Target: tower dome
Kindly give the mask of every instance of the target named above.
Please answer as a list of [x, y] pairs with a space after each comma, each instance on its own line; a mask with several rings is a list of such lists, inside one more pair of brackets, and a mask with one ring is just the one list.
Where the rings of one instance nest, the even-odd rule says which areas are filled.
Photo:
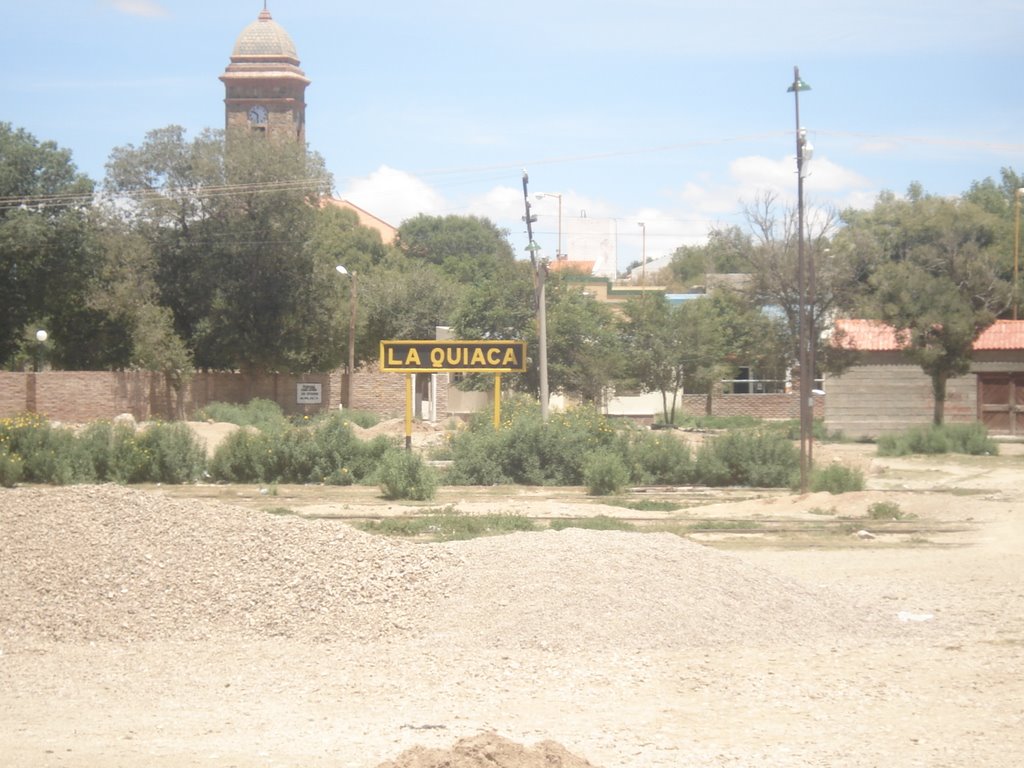
[[265, 4], [256, 21], [246, 26], [238, 37], [230, 58], [230, 63], [220, 77], [225, 86], [225, 124], [228, 131], [246, 129], [277, 136], [290, 135], [300, 141], [305, 141], [305, 90], [310, 81], [299, 67], [300, 62], [292, 38], [271, 16]]
[[287, 32], [278, 23], [273, 20], [269, 11], [265, 8], [259, 15], [257, 20], [249, 24], [241, 33], [237, 39], [232, 55], [232, 59], [239, 57], [270, 57], [291, 59], [297, 65], [299, 60], [294, 42]]

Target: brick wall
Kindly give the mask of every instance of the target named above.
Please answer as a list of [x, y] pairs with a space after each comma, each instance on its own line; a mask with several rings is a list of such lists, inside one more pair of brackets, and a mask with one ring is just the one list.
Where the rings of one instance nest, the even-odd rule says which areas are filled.
[[[179, 409], [173, 391], [168, 389], [163, 375], [144, 371], [94, 372], [47, 371], [38, 373], [24, 372], [0, 372], [0, 418], [28, 411], [39, 413], [54, 421], [79, 422], [111, 418], [123, 413], [130, 413], [139, 421], [174, 418]], [[280, 374], [257, 376], [234, 373], [201, 373], [196, 374], [181, 397], [180, 408], [188, 418], [212, 401], [244, 403], [255, 397], [278, 402], [286, 414], [313, 413], [339, 407], [346, 377], [339, 372], [301, 375]], [[322, 404], [301, 404], [297, 402], [298, 383], [320, 384]]]
[[[137, 420], [172, 419], [177, 411], [173, 392], [168, 389], [162, 375], [143, 371], [111, 372], [75, 372], [48, 371], [40, 373], [0, 372], [0, 418], [28, 411], [37, 412], [55, 421], [78, 422], [112, 418], [123, 413], [131, 413]], [[254, 376], [237, 373], [209, 372], [196, 374], [182, 397], [181, 408], [186, 419], [211, 402], [244, 403], [256, 398], [278, 402], [287, 415], [337, 410], [347, 398], [348, 375], [336, 371], [323, 374]], [[352, 408], [375, 413], [385, 418], [399, 418], [405, 414], [406, 379], [404, 375], [380, 372], [368, 365], [357, 372], [354, 379]], [[746, 415], [772, 419], [798, 419], [798, 397], [792, 394], [728, 394], [714, 397], [713, 412], [716, 416]], [[448, 401], [449, 376], [434, 373], [437, 405], [436, 416], [441, 421], [449, 416]], [[298, 383], [315, 383], [321, 386], [322, 403], [318, 404], [297, 404], [296, 392]], [[677, 405], [678, 412], [698, 416], [705, 412], [705, 396], [685, 394]], [[815, 398], [815, 413], [818, 418], [824, 417], [824, 398]], [[489, 397], [483, 397], [483, 407], [488, 407]]]
[[[848, 437], [876, 437], [887, 432], [900, 432], [912, 427], [931, 424], [933, 420], [934, 401], [930, 378], [915, 364], [895, 364], [882, 358], [870, 359], [850, 369], [841, 376], [829, 377], [825, 383], [828, 394], [827, 428], [832, 431], [840, 430]], [[968, 423], [977, 420], [977, 377], [970, 374], [948, 380], [944, 415], [946, 423]]]

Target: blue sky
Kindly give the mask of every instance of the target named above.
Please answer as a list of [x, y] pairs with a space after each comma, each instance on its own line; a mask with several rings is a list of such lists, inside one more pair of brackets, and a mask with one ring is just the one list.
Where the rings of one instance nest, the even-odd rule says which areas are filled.
[[[793, 66], [813, 88], [800, 98], [801, 118], [815, 150], [805, 188], [811, 206], [868, 206], [882, 189], [901, 193], [915, 180], [931, 193], [955, 195], [1007, 166], [1024, 173], [1024, 0], [875, 0], [839, 1], [669, 0], [522, 0], [516, 3], [384, 0], [361, 4], [322, 0], [268, 0], [272, 16], [291, 34], [311, 85], [307, 91], [307, 140], [334, 174], [336, 192], [396, 225], [416, 213], [485, 215], [510, 231], [512, 245], [525, 256], [521, 171], [529, 170], [531, 191], [561, 194], [564, 218], [583, 215], [615, 221], [620, 267], [639, 256], [643, 220], [650, 259], [672, 252], [678, 245], [702, 242], [710, 227], [744, 223], [742, 207], [767, 190], [790, 202], [795, 196]], [[70, 150], [79, 169], [99, 181], [112, 148], [142, 142], [147, 131], [178, 123], [193, 137], [205, 127], [223, 128], [223, 72], [238, 34], [259, 15], [263, 0], [3, 0], [1, 119]], [[556, 252], [557, 199], [534, 200], [536, 238], [548, 257]]]

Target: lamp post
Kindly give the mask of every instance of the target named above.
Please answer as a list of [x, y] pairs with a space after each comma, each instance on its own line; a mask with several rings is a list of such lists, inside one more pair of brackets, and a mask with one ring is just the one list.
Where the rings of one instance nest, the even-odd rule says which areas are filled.
[[641, 286], [645, 288], [646, 282], [646, 227], [644, 222], [639, 222], [638, 225], [642, 231], [642, 247], [641, 270]]
[[539, 200], [545, 197], [555, 197], [558, 201], [558, 235], [556, 255], [556, 260], [560, 261], [563, 257], [562, 248], [562, 195], [559, 193], [536, 193], [535, 198]]
[[1015, 190], [1015, 229], [1014, 252], [1013, 285], [1013, 296], [1014, 300], [1013, 313], [1013, 319], [1018, 320], [1019, 300], [1019, 268], [1020, 246], [1021, 216], [1021, 207], [1022, 195], [1024, 195], [1024, 186]]
[[337, 265], [336, 269], [339, 274], [351, 277], [350, 308], [350, 314], [348, 336], [348, 346], [347, 350], [348, 356], [347, 407], [352, 410], [354, 388], [355, 342], [355, 332], [357, 312], [357, 274], [354, 270], [350, 272], [342, 265]]
[[39, 372], [43, 366], [43, 355], [46, 342], [48, 338], [48, 332], [44, 329], [38, 329], [36, 332], [35, 337], [37, 341], [34, 365], [34, 371]]
[[808, 291], [808, 283], [813, 284], [813, 265], [809, 267], [805, 264], [804, 241], [804, 212], [803, 183], [805, 175], [805, 162], [809, 157], [810, 146], [806, 139], [806, 130], [800, 125], [799, 92], [810, 90], [810, 86], [801, 80], [798, 67], [794, 66], [794, 80], [786, 91], [794, 93], [796, 137], [796, 158], [798, 182], [797, 217], [797, 275], [799, 304], [798, 311], [798, 326], [799, 346], [798, 355], [800, 370], [799, 386], [800, 442], [800, 484], [802, 493], [807, 493], [809, 480], [811, 445], [813, 438], [812, 372], [813, 358], [809, 346], [815, 342], [812, 334], [813, 310], [808, 305], [809, 297], [813, 295], [813, 287]]

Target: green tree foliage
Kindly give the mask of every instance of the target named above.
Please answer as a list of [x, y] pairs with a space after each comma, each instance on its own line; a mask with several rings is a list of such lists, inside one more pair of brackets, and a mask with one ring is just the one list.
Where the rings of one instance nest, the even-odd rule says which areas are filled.
[[656, 391], [662, 394], [663, 411], [665, 422], [673, 423], [677, 402], [676, 393], [682, 389], [685, 370], [685, 360], [675, 332], [674, 311], [664, 296], [645, 295], [628, 301], [625, 306], [620, 324], [621, 343], [625, 358], [624, 373], [626, 386], [634, 386], [646, 391]]
[[907, 197], [901, 200], [890, 194], [882, 194], [871, 211], [846, 211], [847, 228], [842, 236], [854, 238], [869, 266], [863, 308], [866, 314], [893, 326], [906, 347], [906, 355], [931, 377], [935, 405], [934, 424], [943, 424], [947, 380], [968, 372], [974, 341], [1008, 305], [1012, 287], [1000, 277], [999, 218], [969, 199], [951, 199], [925, 195], [919, 186], [912, 186]]
[[340, 292], [335, 266], [339, 257], [318, 227], [321, 199], [331, 187], [322, 159], [297, 143], [243, 131], [226, 136], [209, 130], [190, 143], [179, 126], [150, 132], [141, 147], [128, 146], [115, 149], [108, 164], [107, 189], [121, 201], [132, 229], [147, 241], [158, 262], [156, 277], [160, 302], [173, 311], [175, 330], [186, 342], [198, 366], [217, 369], [292, 370], [325, 369], [337, 363]]
[[411, 258], [438, 266], [459, 283], [469, 284], [488, 279], [495, 271], [514, 260], [514, 254], [505, 233], [488, 219], [474, 216], [451, 216], [437, 217], [422, 214], [402, 223], [399, 228], [398, 241], [400, 249]]
[[[600, 403], [605, 391], [622, 367], [621, 349], [610, 307], [585, 294], [568, 280], [549, 279], [547, 285], [547, 342], [549, 387], [552, 392], [560, 391], [578, 396], [586, 403]], [[537, 349], [536, 341], [530, 341], [531, 349]]]
[[754, 247], [750, 237], [738, 227], [728, 227], [723, 229], [713, 228], [708, 234], [708, 242], [703, 245], [690, 245], [677, 248], [667, 269], [667, 276], [663, 275], [671, 286], [687, 289], [698, 286], [705, 286], [709, 274], [749, 273], [751, 269], [751, 259]]
[[706, 411], [711, 414], [713, 397], [722, 379], [732, 378], [740, 364], [762, 371], [777, 373], [778, 360], [784, 359], [787, 339], [779, 321], [752, 304], [741, 294], [722, 287], [710, 294], [672, 306], [664, 297], [645, 296], [628, 302], [620, 325], [628, 370], [637, 385], [644, 390], [661, 392], [665, 422], [674, 423], [677, 392], [683, 389], [707, 394]]
[[89, 277], [96, 268], [96, 255], [86, 243], [93, 182], [75, 169], [70, 152], [51, 142], [39, 142], [31, 134], [0, 121], [0, 307], [0, 364], [10, 367], [27, 355], [26, 347], [35, 343], [35, 327], [45, 327], [50, 335], [50, 360], [61, 366], [78, 368], [116, 364], [119, 352], [124, 352], [124, 333], [88, 306], [85, 297]]
[[441, 269], [433, 264], [419, 262], [396, 251], [365, 277], [359, 277], [359, 307], [362, 329], [356, 345], [357, 359], [371, 359], [377, 356], [380, 339], [434, 339], [437, 326], [448, 325], [458, 294], [458, 289]]

